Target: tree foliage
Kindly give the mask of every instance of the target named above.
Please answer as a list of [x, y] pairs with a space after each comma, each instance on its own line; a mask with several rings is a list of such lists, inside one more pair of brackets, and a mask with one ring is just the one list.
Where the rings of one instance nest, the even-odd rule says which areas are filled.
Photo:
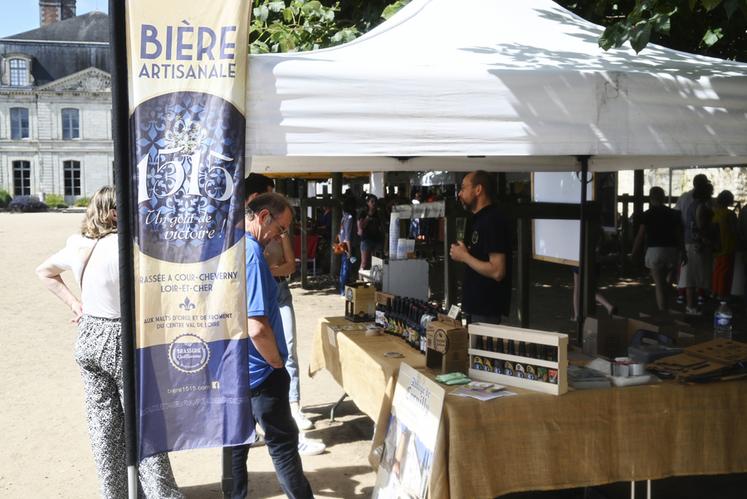
[[[598, 44], [606, 50], [629, 43], [636, 52], [640, 52], [650, 41], [679, 50], [747, 62], [747, 0], [554, 0], [584, 18], [607, 27]], [[250, 31], [250, 49], [252, 53], [305, 51], [333, 46], [350, 41], [396, 13], [412, 0], [253, 0], [253, 13]]]
[[[381, 16], [385, 11], [392, 12], [396, 9], [390, 6], [391, 0], [253, 0], [253, 8], [250, 29], [250, 53], [285, 52], [304, 51], [335, 46], [352, 40], [361, 34], [370, 30], [386, 18]], [[400, 0], [395, 3], [398, 9], [410, 0]]]
[[285, 52], [305, 51], [332, 46], [352, 40], [358, 36], [359, 32], [356, 26], [343, 26], [334, 18], [340, 9], [339, 2], [326, 6], [317, 0], [254, 0], [249, 36], [251, 53]]
[[629, 43], [636, 52], [640, 52], [650, 41], [675, 49], [729, 59], [747, 61], [747, 0], [557, 0], [559, 4], [596, 23], [604, 25], [606, 29], [599, 41], [599, 45], [606, 50]]

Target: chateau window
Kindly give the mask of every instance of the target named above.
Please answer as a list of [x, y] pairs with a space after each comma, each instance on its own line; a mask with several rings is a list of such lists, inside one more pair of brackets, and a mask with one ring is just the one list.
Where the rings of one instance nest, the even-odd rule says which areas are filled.
[[81, 196], [81, 169], [79, 161], [70, 160], [68, 161], [64, 161], [63, 165], [64, 181], [64, 196]]
[[15, 196], [22, 195], [30, 195], [31, 191], [30, 187], [31, 183], [31, 169], [29, 161], [12, 161], [13, 176], [14, 194]]
[[11, 86], [29, 86], [29, 61], [19, 58], [14, 58], [9, 60], [9, 70], [10, 76], [9, 81]]
[[62, 109], [62, 120], [63, 140], [71, 140], [80, 138], [79, 119], [79, 110], [72, 108]]
[[14, 140], [29, 139], [29, 113], [27, 108], [10, 108], [11, 130], [11, 139]]

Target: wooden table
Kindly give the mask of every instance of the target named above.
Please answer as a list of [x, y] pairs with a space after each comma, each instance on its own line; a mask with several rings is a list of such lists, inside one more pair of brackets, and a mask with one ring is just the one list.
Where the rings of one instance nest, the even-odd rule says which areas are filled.
[[[433, 465], [430, 493], [433, 498], [467, 498], [494, 497], [512, 492], [570, 488], [624, 481], [658, 479], [675, 476], [747, 472], [747, 426], [742, 421], [747, 413], [747, 381], [735, 381], [701, 385], [686, 385], [671, 383], [623, 388], [572, 391], [560, 397], [511, 388], [519, 395], [485, 402], [453, 396], [446, 396]], [[322, 323], [314, 343], [310, 371], [326, 368], [363, 412], [378, 423], [374, 446], [380, 440], [388, 417], [399, 363], [404, 361], [425, 372], [424, 357], [397, 338], [389, 336], [367, 337], [361, 332], [332, 330], [330, 324], [345, 325], [338, 318]], [[405, 357], [401, 360], [383, 357], [386, 351], [401, 351]]]

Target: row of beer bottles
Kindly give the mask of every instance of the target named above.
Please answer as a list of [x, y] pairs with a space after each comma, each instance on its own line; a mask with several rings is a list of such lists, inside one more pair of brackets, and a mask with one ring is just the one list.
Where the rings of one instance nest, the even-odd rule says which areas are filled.
[[484, 350], [530, 358], [541, 359], [554, 362], [558, 361], [558, 351], [557, 347], [551, 345], [537, 344], [520, 341], [510, 340], [488, 336], [477, 336], [475, 347], [479, 349]]
[[426, 331], [429, 323], [436, 318], [441, 309], [437, 306], [422, 300], [404, 297], [388, 298], [386, 303], [377, 303], [375, 320], [377, 325], [389, 334], [401, 337], [412, 347], [424, 354], [426, 349]]

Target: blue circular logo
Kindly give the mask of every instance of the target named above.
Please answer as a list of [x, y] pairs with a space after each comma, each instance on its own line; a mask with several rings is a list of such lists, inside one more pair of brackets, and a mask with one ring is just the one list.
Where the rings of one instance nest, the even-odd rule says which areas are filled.
[[208, 93], [182, 92], [163, 95], [148, 100], [137, 107], [131, 118], [133, 174], [133, 193], [137, 207], [136, 241], [141, 251], [151, 257], [175, 263], [192, 263], [208, 260], [220, 254], [241, 240], [242, 231], [237, 228], [243, 218], [243, 178], [245, 127], [244, 117], [231, 103]]
[[210, 355], [210, 351], [206, 342], [196, 335], [187, 333], [178, 336], [171, 342], [168, 353], [170, 362], [174, 367], [180, 371], [187, 373], [195, 373], [201, 370], [207, 366]]

